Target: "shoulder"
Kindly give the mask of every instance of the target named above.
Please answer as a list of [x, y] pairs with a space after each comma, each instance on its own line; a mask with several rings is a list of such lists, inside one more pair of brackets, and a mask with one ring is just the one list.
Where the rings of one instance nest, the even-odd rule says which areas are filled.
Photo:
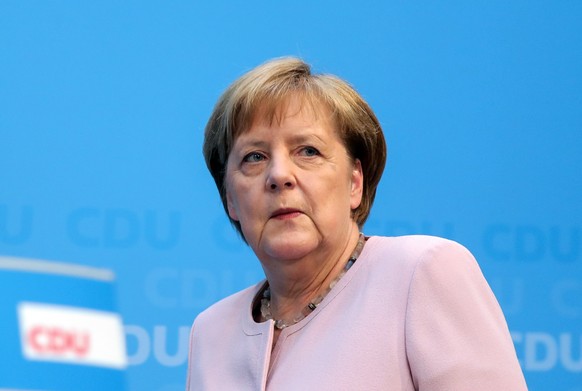
[[421, 235], [410, 235], [406, 236], [391, 237], [375, 236], [370, 237], [366, 245], [368, 247], [369, 255], [373, 258], [382, 259], [382, 263], [387, 263], [394, 267], [404, 268], [413, 273], [417, 268], [422, 268], [428, 265], [438, 264], [441, 267], [451, 267], [457, 265], [467, 265], [471, 264], [476, 265], [475, 259], [471, 253], [467, 248], [455, 241], [435, 236]]
[[[187, 389], [192, 390], [202, 388], [207, 389], [210, 384], [227, 384], [240, 378], [236, 376], [240, 373], [240, 358], [246, 353], [244, 341], [245, 331], [245, 324], [252, 323], [251, 308], [253, 298], [263, 283], [259, 283], [225, 298], [214, 304], [199, 314], [196, 318], [191, 329], [188, 358], [188, 372]], [[236, 389], [227, 385], [224, 389]]]
[[225, 320], [233, 321], [233, 314], [246, 314], [247, 311], [240, 311], [248, 306], [248, 313], [252, 310], [250, 308], [253, 299], [263, 282], [259, 283], [249, 287], [220, 300], [209, 307], [205, 310], [199, 313], [194, 322], [194, 326], [197, 330], [197, 332], [207, 328], [216, 329], [218, 325], [225, 323]]
[[396, 236], [392, 237], [388, 236], [370, 236], [368, 242], [375, 248], [379, 250], [386, 249], [404, 251], [412, 254], [429, 252], [441, 249], [455, 248], [467, 251], [464, 246], [457, 242], [452, 240], [440, 237], [427, 235], [407, 235], [403, 236]]
[[414, 381], [419, 389], [441, 390], [462, 389], [501, 389], [526, 390], [505, 319], [497, 301], [472, 254], [463, 246], [451, 240], [422, 236], [397, 238], [395, 246], [404, 253], [413, 254], [408, 261], [410, 273], [407, 283], [405, 318], [406, 351]]
[[419, 292], [425, 292], [433, 296], [440, 294], [441, 288], [456, 287], [460, 281], [465, 281], [465, 285], [484, 285], [484, 278], [474, 257], [465, 247], [454, 241], [438, 237], [422, 235], [392, 237], [373, 236], [368, 239], [361, 255], [361, 261], [356, 262], [354, 274], [358, 276], [357, 281], [373, 292], [382, 292], [372, 294], [384, 297], [398, 297], [403, 315], [410, 299], [418, 296]]
[[[261, 284], [257, 284], [238, 292], [219, 301], [200, 313], [195, 319], [191, 328], [190, 335], [190, 358], [192, 363], [192, 357], [205, 357], [207, 358], [214, 357], [222, 351], [218, 346], [224, 347], [230, 343], [239, 339], [243, 332], [245, 320], [245, 316], [251, 318], [251, 307], [253, 298]], [[248, 311], [243, 310], [248, 307]]]

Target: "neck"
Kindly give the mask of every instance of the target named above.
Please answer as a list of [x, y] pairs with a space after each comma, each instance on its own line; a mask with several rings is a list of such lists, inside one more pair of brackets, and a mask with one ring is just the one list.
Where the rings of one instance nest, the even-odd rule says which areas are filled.
[[336, 277], [341, 273], [358, 242], [359, 236], [358, 228], [355, 224], [346, 235], [344, 240], [328, 251], [314, 252], [303, 258], [297, 260], [283, 268], [275, 263], [275, 267], [269, 268], [264, 265], [265, 271], [270, 288], [270, 303], [273, 318], [284, 319], [294, 316], [316, 297], [325, 291]]

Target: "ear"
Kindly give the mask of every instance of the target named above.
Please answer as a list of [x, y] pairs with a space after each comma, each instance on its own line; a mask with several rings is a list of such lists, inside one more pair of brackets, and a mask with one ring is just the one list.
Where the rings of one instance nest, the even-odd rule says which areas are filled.
[[239, 221], [238, 215], [231, 196], [229, 191], [227, 189], [226, 192], [226, 200], [227, 204], [228, 214], [231, 219], [235, 221]]
[[350, 205], [352, 210], [356, 209], [360, 204], [362, 200], [363, 192], [363, 186], [364, 180], [361, 162], [359, 159], [355, 159], [354, 165], [352, 169], [351, 182]]

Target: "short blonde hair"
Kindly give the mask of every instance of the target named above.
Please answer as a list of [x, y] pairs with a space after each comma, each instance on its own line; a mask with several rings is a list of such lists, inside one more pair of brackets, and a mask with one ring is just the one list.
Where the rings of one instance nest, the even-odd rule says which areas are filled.
[[[353, 218], [361, 229], [369, 214], [386, 161], [387, 149], [380, 123], [367, 103], [348, 83], [333, 75], [321, 74], [312, 74], [308, 64], [297, 58], [287, 57], [269, 61], [249, 71], [230, 85], [218, 100], [205, 128], [203, 152], [207, 166], [217, 186], [224, 208], [228, 215], [225, 181], [227, 161], [234, 143], [238, 136], [248, 130], [257, 115], [265, 116], [271, 121], [292, 96], [299, 96], [302, 102], [310, 105], [316, 111], [317, 105], [323, 105], [329, 109], [337, 131], [352, 159], [360, 159], [364, 179], [362, 202], [352, 213]], [[244, 240], [239, 221], [230, 220]]]

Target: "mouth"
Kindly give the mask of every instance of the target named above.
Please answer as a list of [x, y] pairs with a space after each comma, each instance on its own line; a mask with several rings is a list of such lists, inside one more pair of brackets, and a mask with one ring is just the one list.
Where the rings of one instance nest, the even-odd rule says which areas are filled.
[[290, 219], [298, 216], [302, 213], [300, 210], [291, 208], [284, 208], [276, 210], [273, 214], [272, 212], [271, 218], [276, 219], [284, 220], [285, 219]]

